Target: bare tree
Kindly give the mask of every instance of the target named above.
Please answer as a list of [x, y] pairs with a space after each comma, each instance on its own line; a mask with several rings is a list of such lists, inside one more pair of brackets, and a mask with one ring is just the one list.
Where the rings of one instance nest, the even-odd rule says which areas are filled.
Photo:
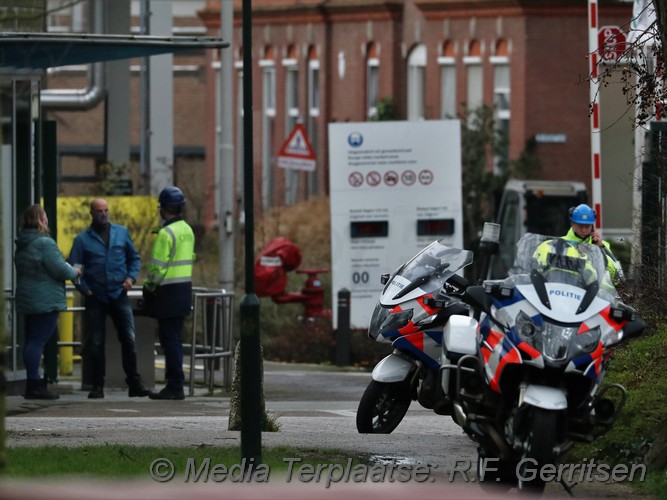
[[[637, 126], [642, 126], [652, 120], [666, 117], [667, 87], [665, 83], [665, 62], [667, 58], [667, 0], [636, 0], [627, 43], [624, 50], [616, 60], [616, 64], [606, 65], [600, 73], [600, 84], [605, 85], [611, 80], [612, 72], [622, 69], [623, 92], [627, 99], [629, 106], [634, 106], [637, 112], [635, 121]], [[607, 40], [607, 44], [614, 44], [616, 40]], [[606, 47], [600, 47], [603, 52]]]

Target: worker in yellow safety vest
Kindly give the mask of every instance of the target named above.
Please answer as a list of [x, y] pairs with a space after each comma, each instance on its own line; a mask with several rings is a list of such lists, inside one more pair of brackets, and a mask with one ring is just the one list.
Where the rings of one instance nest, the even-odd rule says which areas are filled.
[[607, 241], [603, 240], [595, 229], [596, 214], [594, 210], [585, 203], [569, 209], [568, 213], [571, 227], [563, 239], [577, 243], [584, 243], [596, 245], [602, 250], [609, 275], [615, 286], [621, 284], [624, 280], [624, 273], [620, 262], [613, 254]]
[[184, 219], [182, 215], [186, 200], [181, 190], [173, 185], [162, 189], [158, 199], [160, 216], [164, 222], [158, 233], [152, 249], [151, 258], [147, 267], [147, 278], [143, 287], [144, 307], [147, 315], [156, 318], [158, 322], [160, 343], [163, 349], [165, 358], [165, 376], [166, 386], [160, 391], [150, 395], [150, 399], [184, 400], [183, 344], [182, 334], [185, 317], [190, 314], [192, 298], [192, 273], [195, 256], [194, 251], [195, 238], [192, 229]]

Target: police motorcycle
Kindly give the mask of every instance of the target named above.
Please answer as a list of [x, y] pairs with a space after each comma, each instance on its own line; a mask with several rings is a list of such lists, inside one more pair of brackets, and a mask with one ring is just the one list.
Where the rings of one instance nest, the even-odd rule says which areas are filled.
[[474, 311], [474, 324], [463, 328], [451, 321], [444, 327], [440, 373], [440, 387], [453, 406], [452, 418], [478, 446], [478, 477], [482, 484], [504, 485], [539, 492], [545, 488], [544, 477], [538, 471], [547, 464], [557, 464], [560, 456], [577, 441], [589, 442], [608, 431], [621, 411], [627, 392], [620, 384], [602, 385], [613, 348], [642, 332], [646, 324], [634, 310], [620, 301], [607, 273], [604, 257], [597, 246], [570, 242], [528, 233], [518, 242], [516, 259], [508, 277], [502, 280], [489, 280], [467, 288], [462, 296]]
[[356, 420], [358, 433], [390, 433], [399, 425], [413, 400], [417, 400], [422, 406], [441, 414], [449, 414], [452, 404], [443, 397], [438, 381], [442, 348], [443, 326], [450, 321], [474, 335], [474, 328], [469, 317], [469, 307], [460, 300], [447, 297], [464, 291], [468, 285], [467, 281], [456, 273], [474, 261], [472, 252], [446, 246], [440, 241], [435, 241], [397, 269], [392, 275], [383, 275], [381, 279], [384, 288], [371, 318], [368, 336], [378, 342], [392, 344], [393, 352], [380, 361], [373, 369], [372, 378], [359, 403]]

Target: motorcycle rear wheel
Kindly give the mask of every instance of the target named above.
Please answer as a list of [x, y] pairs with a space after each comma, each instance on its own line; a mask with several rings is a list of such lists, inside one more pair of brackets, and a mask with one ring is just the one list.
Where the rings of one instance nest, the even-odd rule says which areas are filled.
[[407, 412], [412, 399], [410, 386], [407, 382], [385, 383], [372, 380], [366, 389], [360, 401], [356, 418], [357, 429], [359, 433], [368, 433], [389, 434], [398, 426]]

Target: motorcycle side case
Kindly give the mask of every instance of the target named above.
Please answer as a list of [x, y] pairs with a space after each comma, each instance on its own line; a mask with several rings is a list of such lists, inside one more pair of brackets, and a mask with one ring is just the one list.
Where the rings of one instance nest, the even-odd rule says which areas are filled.
[[450, 380], [453, 374], [451, 373], [460, 358], [465, 355], [473, 355], [477, 353], [477, 343], [476, 334], [478, 326], [478, 321], [468, 316], [454, 315], [449, 318], [447, 323], [444, 328], [443, 337], [443, 346], [441, 362], [441, 366], [445, 368], [441, 372], [441, 379], [440, 381], [443, 393], [452, 398], [456, 398], [454, 385]]
[[477, 350], [477, 342], [476, 335], [478, 324], [477, 320], [468, 316], [456, 315], [452, 315], [449, 319], [444, 328], [443, 339], [443, 346], [445, 354], [451, 362], [451, 355], [457, 355], [476, 354]]
[[392, 353], [381, 360], [374, 368], [372, 374], [372, 379], [378, 382], [390, 383], [401, 382], [407, 379], [408, 376], [415, 366], [414, 362], [395, 353]]

